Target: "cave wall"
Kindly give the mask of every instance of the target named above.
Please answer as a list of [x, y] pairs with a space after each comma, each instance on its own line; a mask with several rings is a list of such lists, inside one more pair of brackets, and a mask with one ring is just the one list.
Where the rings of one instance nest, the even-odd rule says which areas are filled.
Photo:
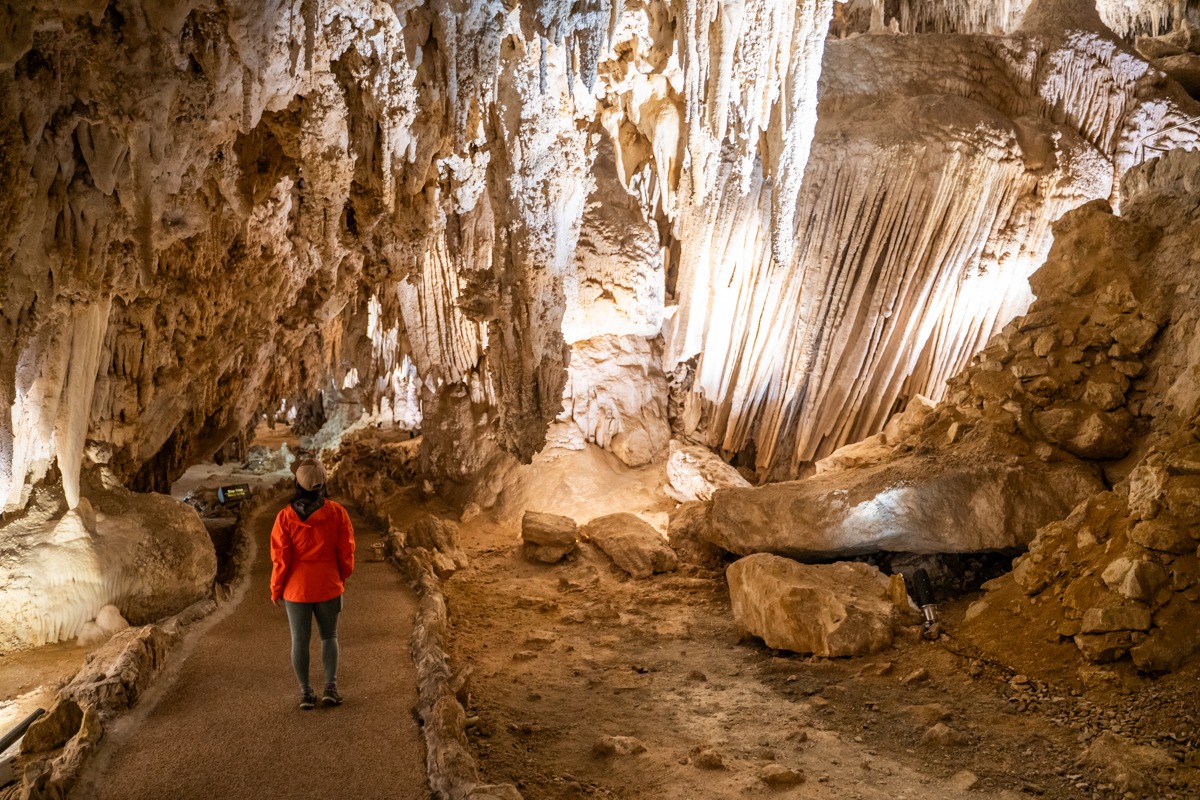
[[[882, 429], [887, 417], [915, 393], [940, 398], [944, 384], [989, 337], [1030, 302], [1027, 279], [1051, 246], [1051, 223], [1065, 211], [1097, 197], [1118, 201], [1116, 178], [1139, 157], [1139, 137], [1198, 115], [1200, 106], [1124, 44], [1082, 3], [1041, 3], [1020, 32], [1005, 36], [935, 36], [867, 35], [826, 44], [816, 131], [803, 190], [798, 198], [792, 258], [782, 263], [766, 256], [763, 238], [771, 182], [757, 176], [744, 196], [729, 186], [719, 194], [719, 224], [706, 233], [707, 257], [692, 268], [704, 277], [682, 292], [667, 368], [695, 355], [699, 357], [682, 402], [680, 435], [731, 453], [752, 453], [758, 475], [774, 479], [796, 478], [811, 461]], [[1168, 134], [1169, 146], [1195, 146], [1195, 123]], [[688, 303], [705, 313], [683, 314]]]
[[[0, 491], [6, 511], [21, 509], [36, 481], [61, 476], [69, 503], [77, 502], [80, 469], [99, 462], [136, 489], [162, 489], [190, 462], [215, 450], [281, 401], [340, 396], [422, 421], [430, 477], [464, 482], [500, 454], [526, 461], [545, 444], [547, 428], [611, 448], [632, 465], [662, 455], [668, 423], [682, 437], [738, 454], [764, 477], [789, 477], [840, 444], [877, 429], [892, 408], [914, 392], [932, 393], [1028, 297], [1023, 280], [1049, 244], [1048, 223], [1066, 208], [1100, 196], [1117, 202], [1114, 177], [1133, 161], [1136, 134], [1194, 114], [1192, 102], [1103, 26], [1085, 3], [1041, 2], [1027, 28], [1006, 36], [867, 36], [827, 42], [834, 0], [721, 4], [714, 0], [470, 3], [297, 0], [253, 5], [235, 0], [78, 0], [2, 10], [0, 203], [11, 223], [0, 235], [6, 289], [0, 303], [0, 400], [14, 412], [0, 417]], [[1186, 146], [1196, 133], [1185, 127], [1172, 140]], [[667, 392], [666, 374], [687, 374]], [[608, 352], [622, 367], [598, 366]]]

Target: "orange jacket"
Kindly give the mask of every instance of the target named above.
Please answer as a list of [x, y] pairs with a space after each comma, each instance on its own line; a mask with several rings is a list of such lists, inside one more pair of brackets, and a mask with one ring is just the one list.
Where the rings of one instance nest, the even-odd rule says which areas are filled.
[[270, 587], [272, 600], [283, 599], [294, 602], [321, 602], [338, 597], [344, 592], [344, 581], [353, 573], [355, 544], [351, 522], [345, 508], [333, 501], [328, 500], [303, 522], [290, 504], [277, 515], [271, 535], [271, 558], [273, 566]]

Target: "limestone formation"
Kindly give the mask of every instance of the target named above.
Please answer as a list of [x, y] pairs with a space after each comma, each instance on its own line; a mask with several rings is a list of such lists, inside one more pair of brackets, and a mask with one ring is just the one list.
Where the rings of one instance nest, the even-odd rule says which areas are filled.
[[[890, 0], [880, 3], [873, 0], [848, 0], [841, 16], [841, 25], [834, 33], [843, 34], [872, 30], [872, 11], [878, 7], [875, 25], [907, 33], [995, 33], [1012, 32], [1019, 27], [1033, 0]], [[1200, 23], [1200, 9], [1172, 0], [1142, 0], [1136, 3], [1125, 0], [1096, 0], [1095, 6], [1103, 23], [1121, 36], [1126, 38], [1143, 33], [1162, 33], [1190, 20], [1194, 24]]]
[[[604, 4], [583, 9], [492, 4], [285, 3], [265, 13], [234, 0], [196, 8], [122, 0], [81, 10], [40, 2], [16, 14], [1, 57], [7, 229], [0, 246], [10, 277], [0, 327], [0, 399], [13, 410], [0, 421], [0, 489], [7, 512], [26, 506], [30, 488], [58, 468], [70, 506], [77, 502], [80, 470], [101, 462], [136, 489], [163, 489], [186, 465], [246, 431], [258, 413], [349, 402], [426, 431], [422, 464], [434, 480], [465, 484], [504, 452], [527, 462], [558, 418], [634, 465], [658, 456], [663, 440], [662, 366], [696, 363], [679, 421], [687, 439], [751, 457], [760, 476], [793, 477], [811, 459], [878, 430], [898, 399], [939, 386], [1028, 297], [1021, 282], [1048, 245], [1048, 221], [1081, 200], [1113, 196], [1112, 173], [1132, 162], [1131, 139], [1189, 116], [1188, 101], [1085, 14], [1063, 14], [1045, 0], [1018, 31], [993, 8], [927, 3], [919, 13], [948, 21], [937, 30], [1008, 32], [943, 40], [878, 35], [826, 42], [833, 0], [743, 3], [736, 15], [717, 15], [717, 2]], [[1144, 4], [1125, 22], [1112, 2], [1099, 11], [1120, 33], [1161, 31], [1172, 15]], [[1187, 125], [1158, 144], [1195, 141]], [[881, 7], [907, 26], [914, 13]]]
[[[899, 402], [916, 392], [940, 400], [945, 381], [1030, 300], [1025, 281], [1044, 258], [1051, 241], [1051, 223], [1064, 212], [1090, 199], [1116, 197], [1113, 178], [1136, 161], [1135, 140], [1200, 114], [1200, 110], [1177, 85], [1159, 86], [1161, 102], [1142, 105], [1156, 74], [1093, 16], [1071, 10], [1087, 4], [1046, 1], [1035, 6], [1040, 16], [1005, 36], [861, 36], [828, 42], [825, 51], [816, 133], [797, 213], [796, 252], [791, 260], [773, 262], [758, 255], [767, 237], [758, 233], [765, 202], [756, 175], [748, 193], [726, 192], [713, 239], [699, 238], [713, 262], [691, 263], [685, 247], [679, 285], [684, 301], [668, 340], [667, 369], [698, 354], [695, 374], [683, 399], [681, 436], [730, 453], [752, 453], [757, 474], [778, 480], [797, 477], [810, 461], [878, 432]], [[1197, 139], [1194, 123], [1154, 139], [1159, 147], [1180, 146]], [[961, 19], [990, 4], [952, 3], [943, 12]], [[1058, 108], [1088, 109], [1062, 115]]]
[[664, 539], [651, 525], [634, 514], [618, 513], [600, 517], [589, 521], [582, 529], [582, 534], [608, 556], [616, 566], [634, 578], [647, 578], [656, 573], [675, 571], [678, 565], [677, 556]]
[[659, 366], [659, 356], [645, 337], [633, 335], [621, 337], [609, 335], [573, 342], [561, 418], [574, 424], [579, 432], [579, 448], [586, 441], [610, 450], [629, 466], [642, 466], [664, 457], [670, 437], [666, 407], [666, 379]]
[[521, 532], [524, 553], [527, 558], [538, 562], [555, 563], [577, 549], [577, 523], [569, 517], [542, 512], [526, 511], [522, 517]]
[[672, 548], [682, 562], [712, 569], [722, 569], [724, 565], [723, 551], [708, 542], [705, 536], [707, 525], [708, 504], [700, 501], [692, 501], [679, 504], [669, 515], [668, 526], [668, 540]]
[[411, 533], [406, 538], [406, 546], [411, 547], [421, 547], [449, 558], [455, 569], [462, 569], [468, 566], [468, 560], [461, 547], [458, 526], [453, 520], [443, 519], [426, 514], [419, 517], [413, 526]]
[[879, 570], [866, 564], [845, 562], [827, 565], [806, 565], [773, 555], [757, 554], [735, 561], [727, 570], [733, 613], [740, 627], [763, 640], [769, 647], [824, 656], [851, 656], [880, 652], [891, 645], [899, 614], [888, 593], [889, 581]]
[[750, 486], [749, 482], [735, 469], [723, 461], [709, 449], [700, 446], [683, 444], [671, 439], [667, 464], [667, 474], [673, 489], [684, 501], [709, 500], [717, 489], [746, 487]]
[[[63, 511], [52, 504], [61, 497], [45, 497], [37, 513], [6, 527], [6, 548], [0, 560], [0, 589], [6, 598], [0, 613], [0, 641], [7, 648], [50, 643], [70, 639], [82, 634], [93, 640], [105, 640], [119, 629], [121, 617], [138, 626], [178, 612], [211, 593], [217, 567], [213, 545], [198, 515], [190, 506], [159, 494], [138, 494], [116, 487], [107, 490], [87, 489], [95, 505], [84, 496], [77, 508], [59, 516]], [[104, 610], [113, 604], [119, 613]]]

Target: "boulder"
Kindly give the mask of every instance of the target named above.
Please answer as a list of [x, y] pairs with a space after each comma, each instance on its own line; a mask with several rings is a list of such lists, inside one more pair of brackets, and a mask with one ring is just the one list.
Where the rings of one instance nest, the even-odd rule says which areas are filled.
[[1147, 639], [1131, 649], [1130, 654], [1139, 671], [1155, 673], [1174, 671], [1188, 658], [1200, 651], [1200, 611], [1196, 602], [1189, 600], [1182, 594], [1176, 594], [1166, 605], [1154, 614], [1154, 626]]
[[1074, 637], [1074, 642], [1082, 654], [1091, 661], [1097, 663], [1108, 663], [1119, 660], [1125, 656], [1133, 645], [1133, 639], [1131, 633], [1127, 631], [1090, 634], [1079, 634]]
[[1143, 602], [1150, 602], [1169, 577], [1165, 569], [1156, 562], [1143, 558], [1133, 558], [1122, 556], [1111, 562], [1100, 575], [1106, 585], [1127, 599]]
[[1156, 68], [1164, 72], [1171, 78], [1176, 81], [1193, 97], [1200, 97], [1200, 56], [1190, 53], [1184, 53], [1155, 60], [1153, 64]]
[[21, 741], [21, 752], [25, 754], [50, 752], [61, 747], [80, 730], [83, 720], [84, 712], [74, 699], [59, 697], [48, 712], [37, 720], [29, 727]]
[[724, 565], [723, 551], [708, 542], [704, 537], [704, 529], [708, 523], [708, 503], [696, 501], [681, 504], [669, 513], [668, 536], [669, 543], [681, 561], [710, 569], [721, 569]]
[[1165, 500], [1166, 485], [1169, 478], [1167, 467], [1163, 464], [1161, 454], [1153, 454], [1130, 472], [1128, 502], [1130, 511], [1140, 519], [1151, 519], [1159, 513]]
[[771, 788], [780, 789], [786, 789], [805, 783], [806, 777], [802, 771], [792, 769], [777, 763], [768, 763], [759, 770], [759, 777], [762, 782]]
[[815, 470], [818, 475], [828, 472], [853, 468], [878, 463], [892, 453], [892, 447], [885, 443], [884, 434], [880, 433], [858, 442], [841, 447], [825, 458], [815, 462]]
[[577, 524], [572, 518], [548, 513], [526, 511], [522, 519], [522, 537], [524, 555], [531, 560], [546, 563], [556, 563], [577, 548]]
[[917, 394], [910, 399], [903, 411], [893, 415], [886, 424], [882, 433], [882, 442], [892, 447], [920, 431], [930, 413], [936, 408], [936, 404], [931, 400], [921, 395]]
[[1150, 350], [1153, 341], [1159, 330], [1159, 325], [1150, 320], [1138, 317], [1122, 323], [1113, 330], [1112, 335], [1117, 342], [1135, 354], [1141, 355]]
[[650, 525], [635, 515], [628, 513], [618, 513], [594, 519], [584, 526], [583, 533], [621, 569], [636, 578], [646, 578], [655, 573], [674, 571], [678, 565], [677, 556], [661, 535]]
[[1123, 605], [1114, 607], [1103, 608], [1099, 607], [1088, 609], [1084, 614], [1081, 625], [1081, 632], [1085, 634], [1102, 633], [1118, 631], [1144, 631], [1150, 628], [1151, 618], [1149, 609], [1139, 605]]
[[1183, 475], [1169, 478], [1165, 486], [1165, 498], [1167, 508], [1173, 516], [1183, 523], [1190, 525], [1200, 525], [1200, 475]]
[[592, 754], [599, 757], [634, 755], [646, 752], [646, 747], [635, 737], [609, 735], [600, 737], [593, 745]]
[[[216, 575], [216, 554], [207, 531], [194, 509], [165, 495], [148, 494], [129, 497], [130, 513], [137, 515], [127, 521], [130, 527], [123, 535], [137, 538], [135, 555], [127, 571], [129, 590], [113, 602], [129, 624], [142, 625], [180, 611], [209, 595]], [[111, 524], [122, 506], [110, 506], [104, 509]]]
[[675, 440], [670, 441], [666, 471], [672, 486], [683, 500], [710, 500], [716, 490], [724, 488], [746, 488], [752, 486], [740, 473], [707, 448], [693, 445], [684, 445]]
[[826, 565], [807, 565], [769, 554], [756, 554], [736, 561], [726, 571], [735, 621], [742, 629], [760, 638], [771, 648], [827, 656], [849, 656], [880, 652], [891, 645], [898, 614], [889, 594], [889, 580], [876, 568], [866, 564], [845, 562]]
[[965, 735], [943, 723], [939, 722], [924, 732], [921, 739], [922, 746], [931, 747], [956, 747], [966, 745], [967, 739]]
[[1130, 540], [1146, 549], [1178, 554], [1184, 554], [1192, 551], [1196, 544], [1187, 528], [1166, 517], [1160, 517], [1155, 519], [1141, 522], [1132, 528], [1129, 535]]
[[714, 497], [705, 534], [714, 545], [738, 555], [765, 552], [801, 558], [830, 557], [887, 550], [923, 553], [977, 552], [1026, 546], [1041, 526], [1064, 517], [1076, 504], [1104, 488], [1090, 469], [1074, 461], [1045, 463], [1035, 460], [1007, 463], [977, 461], [955, 464], [919, 456], [909, 456], [876, 466], [755, 488], [719, 490]]

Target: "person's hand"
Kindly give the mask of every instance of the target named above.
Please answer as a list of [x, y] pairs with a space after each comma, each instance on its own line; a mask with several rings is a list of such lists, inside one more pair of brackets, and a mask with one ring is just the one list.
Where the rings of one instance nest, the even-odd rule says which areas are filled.
[[272, 605], [278, 608], [280, 604], [280, 600], [276, 598], [272, 598], [271, 603], [272, 601]]

